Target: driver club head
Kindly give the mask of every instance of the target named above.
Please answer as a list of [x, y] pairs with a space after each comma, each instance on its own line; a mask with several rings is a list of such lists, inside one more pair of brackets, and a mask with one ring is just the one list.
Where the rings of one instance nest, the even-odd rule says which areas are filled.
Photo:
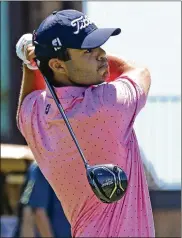
[[111, 164], [101, 164], [103, 165], [88, 166], [87, 169], [87, 178], [90, 185], [92, 189], [95, 194], [102, 202], [107, 203], [111, 203], [116, 202], [122, 198], [126, 192], [127, 186], [128, 184], [127, 177], [124, 171], [119, 167], [115, 165]]

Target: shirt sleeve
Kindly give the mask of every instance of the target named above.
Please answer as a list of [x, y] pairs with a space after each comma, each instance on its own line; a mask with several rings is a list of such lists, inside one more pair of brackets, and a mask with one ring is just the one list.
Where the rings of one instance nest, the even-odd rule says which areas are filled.
[[114, 81], [109, 83], [103, 84], [103, 98], [102, 96], [103, 103], [103, 107], [105, 111], [108, 111], [108, 116], [113, 116], [116, 124], [118, 128], [119, 129], [124, 133], [129, 132], [129, 129], [132, 129], [133, 124], [137, 115], [145, 105], [147, 97], [142, 88], [138, 85], [131, 79], [127, 77], [119, 77], [118, 79]]
[[29, 196], [29, 199], [27, 205], [33, 208], [41, 208], [48, 209], [49, 202], [50, 198], [51, 189], [50, 186], [48, 182], [43, 175], [38, 166], [31, 172], [34, 173], [30, 176], [34, 178], [33, 186]]
[[25, 137], [28, 132], [28, 130], [27, 126], [29, 126], [30, 128], [31, 122], [32, 112], [33, 112], [36, 106], [37, 100], [40, 96], [43, 91], [41, 90], [37, 90], [27, 95], [23, 101], [21, 107], [20, 105], [20, 110], [19, 112], [17, 125], [20, 131], [24, 137]]

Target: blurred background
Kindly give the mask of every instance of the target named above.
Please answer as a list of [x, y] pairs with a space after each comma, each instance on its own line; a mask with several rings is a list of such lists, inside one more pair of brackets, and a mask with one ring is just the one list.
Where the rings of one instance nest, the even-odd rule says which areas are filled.
[[1, 196], [1, 225], [3, 224], [4, 232], [9, 233], [10, 237], [11, 230], [8, 225], [12, 226], [13, 222], [16, 222], [17, 216], [17, 205], [20, 198], [21, 189], [27, 169], [34, 158], [26, 146], [26, 142], [20, 133], [17, 128], [15, 119], [22, 74], [21, 63], [16, 56], [15, 45], [22, 34], [30, 32], [37, 28], [43, 19], [53, 11], [70, 8], [82, 11], [88, 15], [90, 19], [100, 27], [121, 27], [122, 33], [117, 37], [109, 40], [103, 47], [106, 51], [139, 63], [147, 65], [150, 70], [152, 77], [152, 84], [146, 107], [142, 111], [139, 115], [135, 123], [135, 128], [140, 145], [141, 153], [149, 186], [155, 222], [156, 232], [156, 237], [180, 237], [181, 213], [181, 120], [181, 2], [121, 2], [87, 1], [62, 1], [56, 2], [52, 1], [12, 2], [1, 2], [1, 9], [0, 13], [1, 21], [1, 131], [1, 189], [3, 192]]

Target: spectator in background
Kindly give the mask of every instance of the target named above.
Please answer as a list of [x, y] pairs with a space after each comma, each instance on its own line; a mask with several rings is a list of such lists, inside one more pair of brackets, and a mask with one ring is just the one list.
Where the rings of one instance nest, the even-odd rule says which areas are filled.
[[41, 172], [35, 161], [30, 166], [27, 173], [27, 180], [26, 185], [22, 194], [20, 201], [20, 206], [22, 206], [20, 218], [21, 218], [18, 226], [14, 236], [19, 237], [17, 236], [24, 237], [71, 237], [71, 229], [69, 224], [64, 214], [62, 207], [53, 190]]

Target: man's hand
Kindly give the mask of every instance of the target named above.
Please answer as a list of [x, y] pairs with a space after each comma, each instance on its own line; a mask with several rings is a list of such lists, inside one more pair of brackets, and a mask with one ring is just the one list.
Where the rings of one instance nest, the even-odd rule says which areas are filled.
[[35, 53], [35, 48], [32, 44], [28, 44], [30, 45], [27, 45], [25, 52], [25, 55], [26, 59], [31, 63], [27, 64], [27, 67], [30, 69], [32, 69], [31, 67], [33, 67], [33, 71], [34, 70], [38, 69], [38, 68], [35, 61], [34, 60], [35, 56], [36, 58]]
[[35, 58], [34, 50], [34, 46], [32, 44], [32, 34], [28, 33], [29, 34], [24, 34], [18, 41], [16, 45], [16, 52], [18, 57], [26, 64], [29, 69], [33, 70], [37, 70], [38, 68], [33, 58]]
[[29, 44], [26, 49], [25, 54], [27, 60], [30, 61], [32, 60], [36, 57], [35, 54], [34, 50], [35, 52], [35, 47], [31, 44]]

